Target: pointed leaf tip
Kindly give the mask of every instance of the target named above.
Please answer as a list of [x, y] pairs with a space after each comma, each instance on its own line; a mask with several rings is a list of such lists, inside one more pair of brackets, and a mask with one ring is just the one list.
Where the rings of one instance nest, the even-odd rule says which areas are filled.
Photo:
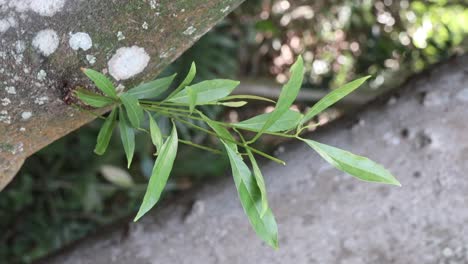
[[172, 170], [175, 159], [177, 153], [178, 143], [178, 139], [177, 130], [175, 124], [173, 124], [172, 132], [169, 137], [163, 145], [159, 154], [155, 162], [152, 173], [143, 201], [137, 214], [134, 220], [135, 222], [139, 219], [155, 206], [159, 200]]
[[257, 180], [248, 167], [237, 152], [237, 148], [231, 144], [226, 143], [224, 140], [221, 140], [227, 152], [231, 166], [233, 176], [238, 192], [239, 199], [250, 222], [254, 230], [261, 239], [270, 246], [274, 248], [278, 248], [278, 230], [275, 218], [270, 208], [267, 208], [262, 217], [263, 206], [261, 200], [261, 192], [258, 185]]
[[307, 122], [317, 115], [336, 103], [343, 98], [360, 87], [365, 81], [371, 77], [370, 75], [363, 77], [350, 82], [344, 85], [343, 86], [332, 91], [325, 96], [310, 108], [303, 118], [300, 123], [301, 125]]
[[296, 99], [301, 88], [304, 76], [304, 68], [303, 61], [301, 56], [299, 56], [296, 61], [291, 67], [290, 72], [291, 72], [291, 76], [289, 80], [283, 87], [281, 91], [277, 102], [274, 111], [270, 113], [267, 119], [261, 128], [255, 136], [250, 142], [254, 142], [277, 121], [278, 121], [283, 114], [289, 109]]
[[374, 182], [387, 184], [401, 186], [400, 182], [387, 170], [381, 165], [365, 157], [359, 156], [344, 150], [311, 140], [305, 139], [301, 139], [319, 154], [324, 159], [329, 163], [338, 169], [355, 177], [361, 180], [369, 182]]

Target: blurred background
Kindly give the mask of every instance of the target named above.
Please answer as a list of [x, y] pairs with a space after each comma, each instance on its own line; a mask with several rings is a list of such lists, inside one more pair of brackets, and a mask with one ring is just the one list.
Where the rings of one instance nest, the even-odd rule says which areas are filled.
[[[374, 77], [355, 94], [336, 107], [318, 117], [318, 121], [323, 124], [364, 104], [376, 96], [403, 83], [408, 77], [452, 56], [466, 52], [468, 48], [468, 5], [465, 0], [400, 1], [396, 0], [327, 1], [323, 0], [248, 0], [163, 72], [161, 77], [177, 72], [182, 79], [194, 60], [198, 66], [197, 81], [216, 78], [231, 78], [241, 80], [240, 92], [276, 98], [283, 83], [288, 80], [289, 67], [300, 53], [306, 62], [305, 82], [296, 107], [303, 112], [327, 92], [356, 78], [369, 74]], [[133, 214], [139, 206], [154, 162], [152, 144], [147, 136], [138, 136], [135, 162], [129, 171], [125, 169], [125, 159], [118, 135], [114, 135], [113, 142], [105, 155], [101, 157], [92, 153], [101, 121], [95, 121], [51, 145], [29, 158], [17, 177], [0, 195], [0, 263], [28, 263], [93, 232], [102, 226]], [[177, 196], [199, 184], [227, 175], [228, 162], [225, 158], [182, 145], [167, 190], [169, 194]], [[251, 104], [241, 109], [231, 110], [215, 107], [203, 108], [209, 116], [235, 122], [272, 109], [269, 104]], [[179, 132], [182, 138], [205, 144], [217, 144], [212, 139], [182, 126]], [[265, 137], [262, 149], [274, 153], [279, 142], [272, 138]], [[169, 126], [167, 120], [160, 119], [163, 129]]]

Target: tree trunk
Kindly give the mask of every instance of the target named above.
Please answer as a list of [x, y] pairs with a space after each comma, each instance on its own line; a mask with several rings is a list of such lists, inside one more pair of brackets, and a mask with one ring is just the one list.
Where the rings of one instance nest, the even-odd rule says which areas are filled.
[[272, 207], [279, 223], [280, 237], [280, 249], [276, 251], [262, 244], [251, 229], [239, 203], [233, 182], [227, 178], [175, 201], [160, 205], [141, 221], [86, 240], [54, 257], [47, 259], [45, 263], [279, 263], [468, 263], [468, 217], [467, 204], [468, 180], [466, 176], [468, 152], [468, 116], [466, 110], [468, 106], [468, 56], [455, 58], [436, 68], [414, 78], [388, 100], [378, 100], [354, 117], [339, 120], [311, 135], [315, 139], [371, 158], [385, 165], [402, 183], [402, 188], [359, 181], [338, 171], [327, 164], [303, 144], [286, 145], [280, 157], [288, 162], [286, 167], [271, 162], [263, 166]]
[[0, 0], [0, 190], [10, 181], [22, 164], [25, 158], [52, 142], [93, 119], [91, 115], [79, 111], [69, 106], [71, 91], [77, 87], [91, 87], [90, 83], [80, 71], [80, 67], [87, 67], [107, 72], [114, 78], [116, 85], [120, 84], [128, 87], [153, 78], [165, 67], [244, 0], [129, 0], [91, 0], [87, 1], [65, 0]]

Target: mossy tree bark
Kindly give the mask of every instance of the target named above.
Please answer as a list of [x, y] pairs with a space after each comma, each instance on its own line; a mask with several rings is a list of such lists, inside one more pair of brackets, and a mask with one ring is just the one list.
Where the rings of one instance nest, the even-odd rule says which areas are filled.
[[71, 90], [79, 86], [92, 88], [91, 84], [80, 72], [80, 67], [90, 67], [110, 74], [114, 79], [116, 85], [130, 86], [155, 77], [163, 69], [226, 15], [244, 0], [92, 0], [88, 1], [66, 0], [5, 0], [0, 3], [0, 191], [9, 182], [21, 166], [25, 158], [57, 139], [74, 130], [93, 119], [90, 115], [76, 110], [67, 104]]

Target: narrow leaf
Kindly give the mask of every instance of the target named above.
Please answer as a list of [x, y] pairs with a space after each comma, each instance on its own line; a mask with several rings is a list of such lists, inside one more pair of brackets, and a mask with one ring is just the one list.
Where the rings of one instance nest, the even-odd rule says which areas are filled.
[[226, 97], [220, 100], [222, 100], [223, 101], [235, 99], [245, 99], [256, 100], [269, 102], [273, 103], [277, 103], [275, 101], [268, 98], [262, 97], [263, 96], [247, 95], [231, 95]]
[[178, 145], [178, 137], [176, 128], [174, 123], [173, 125], [172, 131], [169, 137], [163, 145], [161, 151], [156, 160], [148, 186], [142, 203], [134, 221], [138, 220], [152, 208], [157, 203], [160, 198], [166, 184], [171, 171], [173, 166], [174, 161], [176, 156]]
[[302, 84], [303, 80], [303, 71], [304, 73], [303, 64], [303, 60], [300, 55], [291, 68], [291, 75], [290, 79], [283, 87], [274, 111], [271, 114], [258, 133], [252, 141], [254, 141], [260, 137], [262, 133], [266, 131], [286, 112], [296, 99]]
[[151, 81], [150, 82], [141, 84], [134, 88], [130, 89], [127, 93], [133, 96], [138, 99], [144, 99], [155, 98], [157, 97], [167, 90], [170, 86], [176, 75], [177, 74], [173, 74], [173, 75]]
[[119, 127], [120, 131], [121, 139], [127, 159], [128, 163], [128, 168], [129, 168], [132, 162], [133, 157], [135, 149], [135, 133], [128, 120], [122, 107], [120, 107], [119, 110]]
[[231, 134], [226, 128], [212, 120], [203, 114], [204, 113], [199, 112], [199, 113], [202, 118], [213, 130], [218, 136], [220, 140], [224, 140], [225, 144], [227, 144], [233, 149], [237, 152], [237, 145], [234, 143], [235, 141], [234, 137]]
[[[190, 86], [193, 91], [197, 93], [196, 105], [200, 105], [209, 103], [214, 102], [227, 96], [239, 85], [238, 81], [229, 80], [221, 79], [215, 79], [201, 82]], [[176, 94], [170, 99], [167, 101], [184, 104], [189, 104], [190, 100], [187, 90], [187, 87]]]
[[232, 101], [228, 102], [219, 102], [218, 105], [222, 105], [224, 106], [236, 108], [241, 107], [246, 105], [248, 103], [245, 101]]
[[255, 175], [256, 182], [261, 195], [261, 203], [262, 205], [261, 216], [262, 218], [267, 211], [268, 209], [268, 204], [266, 188], [263, 176], [261, 171], [253, 154], [251, 150], [247, 148], [246, 150], [250, 161], [252, 166], [254, 177]]
[[124, 106], [127, 113], [127, 115], [131, 124], [134, 128], [139, 128], [140, 126], [141, 121], [144, 117], [144, 113], [143, 109], [140, 105], [138, 99], [132, 95], [128, 94], [121, 94], [120, 98]]
[[193, 80], [196, 74], [196, 67], [195, 62], [192, 62], [191, 67], [186, 77], [185, 78], [173, 92], [168, 96], [166, 100], [168, 100], [172, 98], [173, 96], [179, 92], [184, 88], [190, 84]]
[[102, 92], [108, 96], [113, 98], [117, 98], [117, 94], [114, 86], [110, 80], [104, 75], [101, 73], [91, 69], [81, 68], [83, 69], [81, 69], [86, 76], [93, 81], [97, 88], [101, 90]]
[[192, 114], [195, 108], [197, 101], [198, 94], [194, 91], [192, 87], [187, 87], [187, 93], [189, 97], [189, 106], [190, 114]]
[[[276, 132], [285, 131], [296, 127], [301, 119], [302, 118], [302, 114], [296, 111], [290, 110], [289, 109], [284, 113], [265, 131], [270, 132]], [[232, 125], [236, 126], [235, 127], [252, 131], [261, 131], [267, 121], [270, 120], [271, 113], [265, 113], [267, 114], [262, 114], [254, 117]]]
[[270, 209], [268, 209], [262, 218], [262, 210], [261, 195], [255, 178], [247, 166], [236, 152], [236, 151], [223, 141], [231, 164], [232, 172], [241, 203], [246, 213], [253, 228], [260, 238], [272, 247], [277, 248], [278, 246], [278, 234], [277, 225], [273, 215]]
[[108, 116], [102, 126], [99, 132], [97, 139], [97, 143], [95, 147], [94, 152], [98, 155], [102, 155], [105, 153], [108, 146], [114, 129], [116, 124], [116, 117], [117, 111], [115, 107]]
[[78, 98], [86, 104], [98, 108], [103, 107], [111, 104], [115, 101], [109, 97], [105, 97], [93, 92], [83, 89], [78, 89], [74, 91], [74, 92]]
[[163, 144], [163, 139], [161, 131], [157, 123], [149, 112], [148, 112], [150, 127], [150, 131], [152, 143], [154, 144], [158, 153], [161, 149]]
[[399, 182], [390, 172], [380, 165], [364, 157], [353, 154], [349, 152], [311, 140], [301, 139], [303, 141], [316, 151], [319, 155], [336, 168], [353, 176], [361, 180], [371, 182], [376, 182], [401, 186]]
[[365, 81], [372, 76], [367, 76], [362, 78], [358, 79], [346, 84], [340, 88], [336, 89], [328, 94], [316, 103], [305, 115], [301, 121], [301, 125], [308, 121], [317, 115], [349, 94], [355, 90], [362, 85]]

